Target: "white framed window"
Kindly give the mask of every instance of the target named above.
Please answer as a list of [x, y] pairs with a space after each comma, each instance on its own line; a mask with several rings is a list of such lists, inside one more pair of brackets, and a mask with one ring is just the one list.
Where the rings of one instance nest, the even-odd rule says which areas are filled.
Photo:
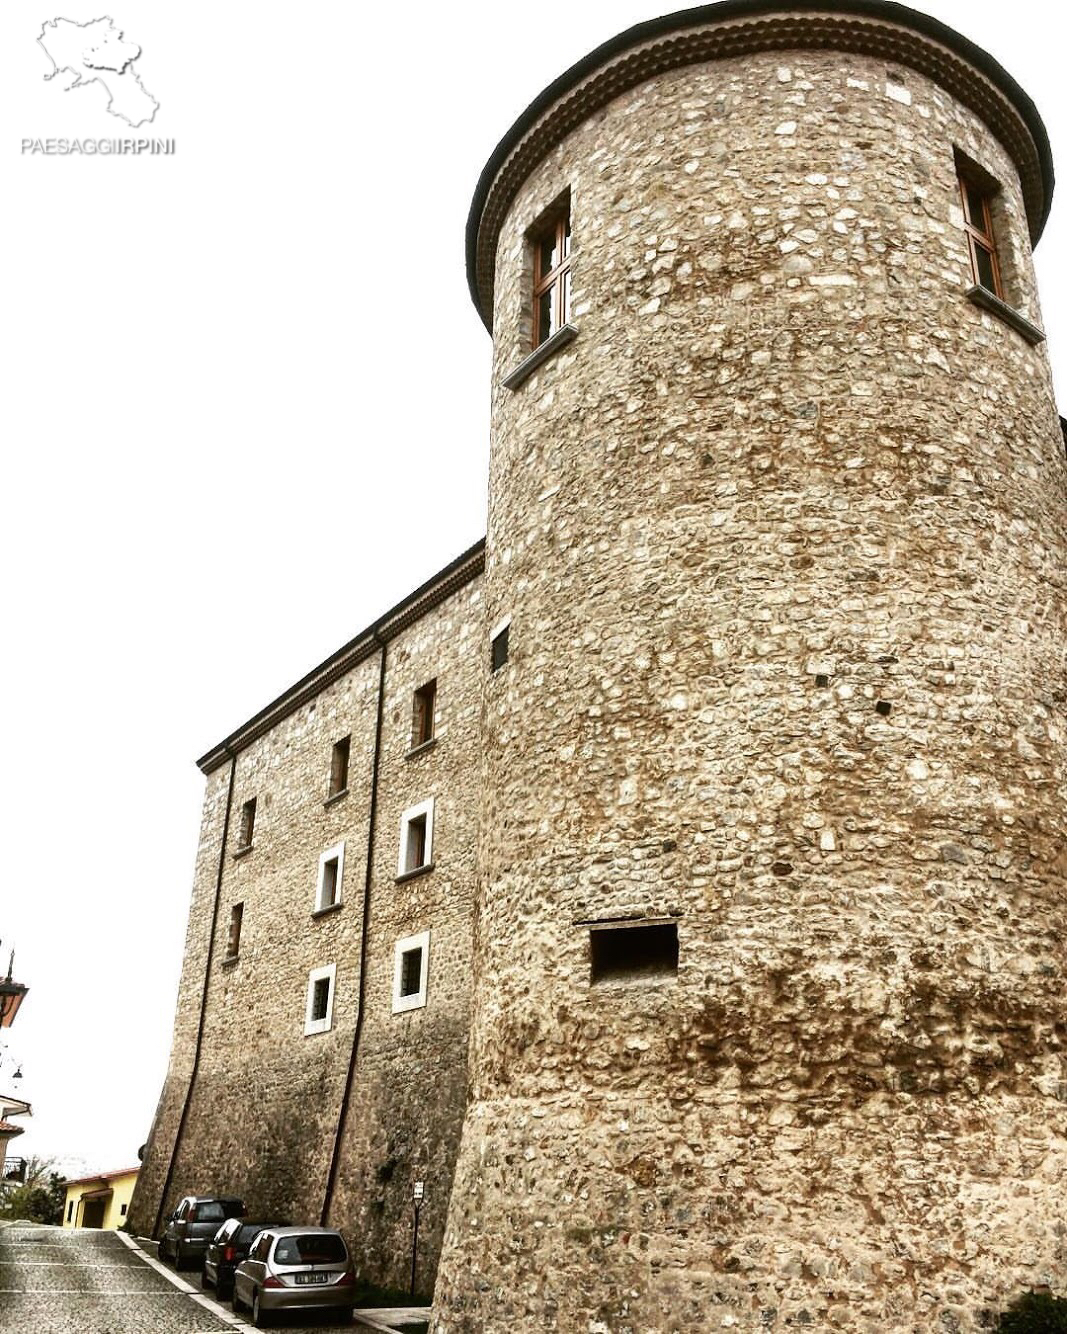
[[401, 1013], [426, 1006], [430, 933], [429, 929], [419, 934], [399, 939], [395, 944], [394, 955], [394, 975], [392, 1007], [393, 1013]]
[[320, 854], [314, 911], [318, 912], [341, 903], [345, 845], [343, 841]]
[[332, 1025], [332, 1013], [334, 997], [336, 965], [332, 964], [312, 970], [309, 974], [306, 1005], [305, 1036], [328, 1031]]
[[397, 873], [398, 877], [432, 864], [433, 837], [434, 797], [423, 802], [404, 811], [401, 818]]

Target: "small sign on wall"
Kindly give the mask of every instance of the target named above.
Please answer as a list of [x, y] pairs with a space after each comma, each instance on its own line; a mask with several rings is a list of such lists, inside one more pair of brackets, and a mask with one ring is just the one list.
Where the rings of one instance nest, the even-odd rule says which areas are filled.
[[415, 1181], [413, 1188], [413, 1197], [416, 1202], [422, 1201], [424, 1197], [424, 1181]]

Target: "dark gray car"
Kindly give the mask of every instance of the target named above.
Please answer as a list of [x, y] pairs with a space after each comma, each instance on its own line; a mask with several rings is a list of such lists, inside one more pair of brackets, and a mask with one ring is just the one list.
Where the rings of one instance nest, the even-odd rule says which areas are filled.
[[235, 1313], [249, 1307], [255, 1327], [263, 1327], [274, 1312], [285, 1310], [302, 1310], [311, 1307], [329, 1308], [346, 1320], [350, 1318], [356, 1295], [355, 1274], [344, 1239], [338, 1231], [316, 1227], [272, 1228], [259, 1234], [248, 1257], [235, 1267], [232, 1302]]
[[243, 1217], [246, 1211], [242, 1201], [234, 1197], [184, 1197], [174, 1213], [167, 1221], [159, 1247], [159, 1257], [163, 1262], [173, 1261], [177, 1269], [200, 1266], [208, 1245], [223, 1223], [230, 1217]]

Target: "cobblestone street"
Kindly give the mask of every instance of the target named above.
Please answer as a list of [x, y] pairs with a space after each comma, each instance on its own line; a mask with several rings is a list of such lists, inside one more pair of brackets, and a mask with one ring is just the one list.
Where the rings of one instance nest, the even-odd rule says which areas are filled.
[[140, 1251], [131, 1248], [114, 1232], [13, 1225], [0, 1227], [0, 1331], [29, 1334], [186, 1334], [233, 1329], [238, 1322], [216, 1315], [192, 1295], [181, 1290], [151, 1267]]
[[[0, 1334], [138, 1334], [212, 1334], [216, 1331], [251, 1330], [251, 1325], [198, 1291], [196, 1273], [177, 1275], [160, 1267], [116, 1232], [0, 1223]], [[274, 1322], [278, 1327], [298, 1330], [302, 1334], [326, 1334], [326, 1330], [382, 1328], [377, 1322], [320, 1324], [310, 1314], [285, 1317]]]

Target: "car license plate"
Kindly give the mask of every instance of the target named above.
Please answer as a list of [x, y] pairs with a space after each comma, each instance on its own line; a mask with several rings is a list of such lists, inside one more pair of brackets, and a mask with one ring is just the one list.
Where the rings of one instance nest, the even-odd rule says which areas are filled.
[[303, 1273], [295, 1275], [295, 1280], [298, 1285], [315, 1284], [324, 1284], [328, 1282], [330, 1276], [325, 1273]]

